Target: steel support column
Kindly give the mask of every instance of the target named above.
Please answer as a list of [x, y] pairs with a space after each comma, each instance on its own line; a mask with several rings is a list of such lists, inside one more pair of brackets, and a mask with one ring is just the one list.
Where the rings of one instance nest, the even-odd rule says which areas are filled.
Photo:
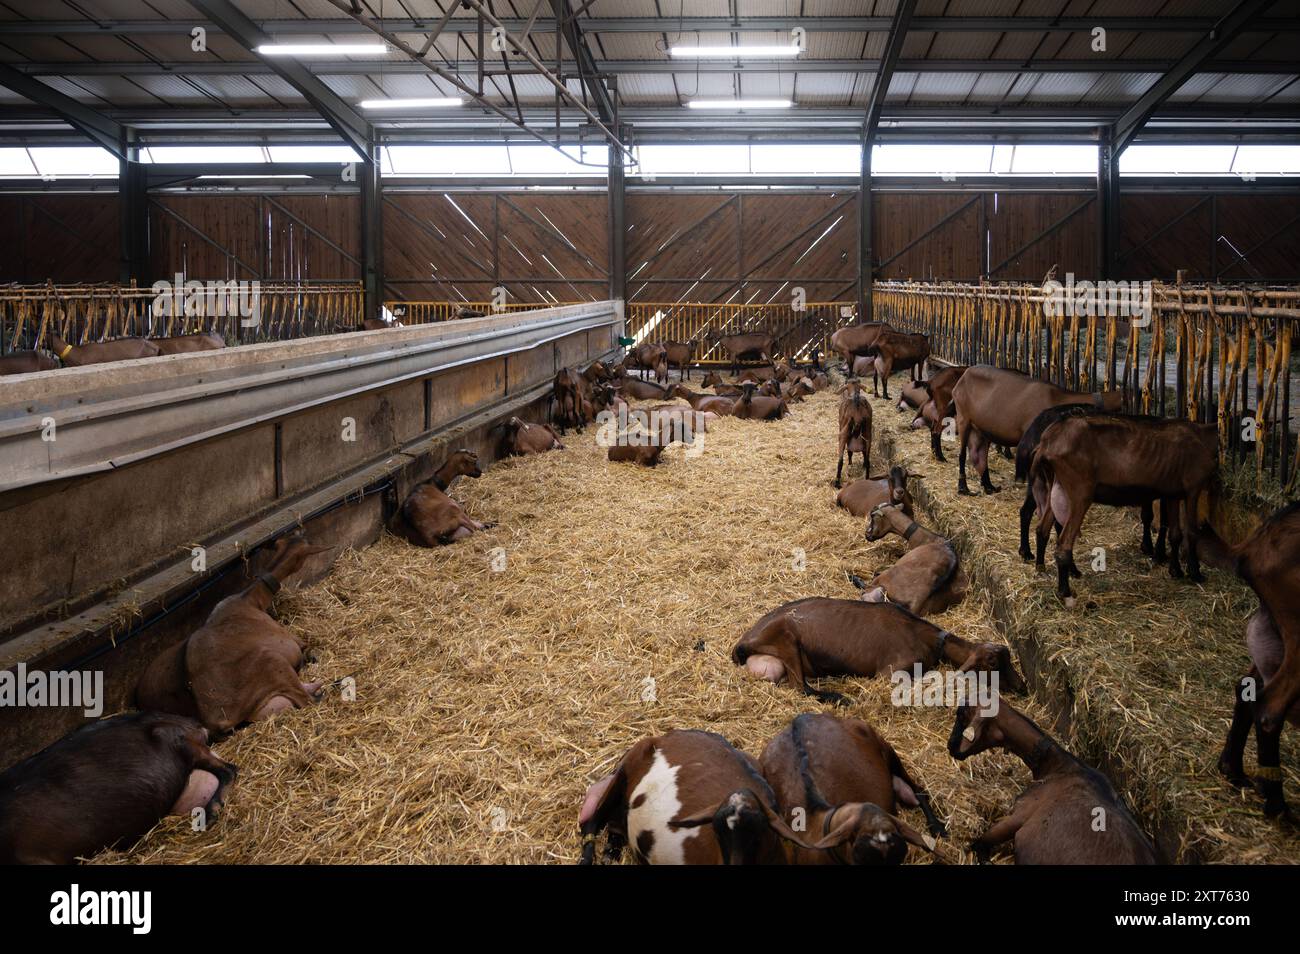
[[1098, 152], [1097, 199], [1098, 218], [1097, 223], [1097, 250], [1096, 261], [1099, 279], [1115, 279], [1119, 258], [1120, 230], [1120, 178], [1118, 168], [1118, 155], [1115, 151], [1111, 131], [1103, 127], [1099, 133]]
[[[625, 249], [626, 227], [625, 199], [626, 195], [623, 154], [612, 146], [608, 151], [609, 161], [607, 186], [608, 200], [608, 218], [609, 298], [626, 301], [627, 284], [626, 277], [626, 256]], [[621, 139], [624, 130], [617, 129]]]
[[139, 147], [131, 142], [125, 142], [123, 148], [124, 157], [119, 160], [118, 198], [119, 202], [119, 281], [125, 284], [135, 281], [140, 286], [149, 282], [149, 235], [147, 178], [148, 168], [139, 162]]
[[364, 292], [364, 318], [381, 318], [384, 283], [383, 250], [383, 199], [382, 195], [380, 149], [372, 143], [367, 149], [367, 160], [357, 164], [357, 176], [360, 187], [361, 251], [362, 277]]
[[873, 310], [874, 252], [872, 238], [871, 141], [864, 129], [858, 204], [859, 227], [858, 298], [858, 322], [872, 321]]

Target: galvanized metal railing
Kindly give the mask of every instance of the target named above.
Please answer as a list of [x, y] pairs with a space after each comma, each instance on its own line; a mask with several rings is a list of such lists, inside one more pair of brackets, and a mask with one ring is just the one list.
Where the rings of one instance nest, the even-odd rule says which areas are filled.
[[825, 355], [829, 349], [829, 338], [837, 328], [853, 322], [857, 306], [849, 302], [827, 302], [807, 303], [799, 307], [792, 303], [771, 304], [651, 303], [631, 302], [626, 307], [627, 334], [635, 341], [692, 342], [695, 360], [702, 364], [727, 364], [731, 359], [719, 345], [710, 343], [710, 337], [757, 332], [771, 334], [777, 339], [776, 348], [780, 354], [803, 359], [815, 348]]
[[1258, 288], [1148, 283], [1129, 300], [1148, 302], [1147, 314], [1130, 315], [1118, 299], [1081, 285], [1074, 289], [1046, 285], [880, 282], [874, 285], [875, 316], [905, 331], [928, 334], [934, 355], [961, 365], [983, 363], [1018, 370], [1064, 387], [1083, 390], [1121, 388], [1129, 411], [1218, 423], [1224, 458], [1241, 461], [1253, 456], [1259, 489], [1271, 482], [1293, 495], [1300, 475], [1300, 409], [1292, 405], [1292, 389], [1300, 380], [1292, 352], [1300, 333], [1300, 289], [1293, 287]]
[[116, 284], [0, 286], [0, 353], [35, 347], [49, 348], [53, 334], [74, 345], [126, 336], [158, 337], [203, 332], [220, 332], [229, 345], [337, 333], [360, 325], [364, 310], [364, 297], [360, 282], [241, 282], [215, 281], [148, 287]]
[[410, 301], [401, 299], [384, 301], [384, 307], [394, 318], [406, 325], [414, 325], [453, 320], [463, 317], [472, 317], [540, 309], [586, 303], [573, 301], [537, 302], [517, 302], [498, 304], [491, 302], [445, 301]]

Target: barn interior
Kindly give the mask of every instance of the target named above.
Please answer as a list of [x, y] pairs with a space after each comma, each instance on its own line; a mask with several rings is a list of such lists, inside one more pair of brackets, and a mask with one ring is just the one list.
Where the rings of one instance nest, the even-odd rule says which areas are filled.
[[[212, 826], [174, 815], [79, 858], [101, 864], [577, 863], [584, 854], [583, 798], [639, 740], [686, 728], [713, 731], [753, 758], [802, 712], [868, 721], [893, 745], [946, 824], [945, 861], [983, 861], [968, 845], [1010, 809], [1032, 774], [1010, 751], [954, 761], [952, 707], [899, 705], [888, 677], [814, 679], [824, 699], [752, 677], [731, 655], [738, 639], [769, 610], [810, 596], [850, 600], [909, 550], [836, 504], [842, 384], [861, 379], [871, 412], [870, 463], [850, 455], [848, 481], [907, 467], [919, 524], [952, 541], [970, 590], [931, 621], [961, 638], [1007, 645], [1030, 688], [1011, 703], [1112, 784], [1165, 862], [1279, 864], [1300, 861], [1300, 841], [1219, 769], [1239, 678], [1254, 665], [1244, 635], [1263, 597], [1242, 575], [1204, 558], [1204, 581], [1178, 580], [1141, 550], [1136, 509], [1094, 505], [1082, 529], [1072, 598], [1017, 553], [1024, 488], [1010, 458], [987, 454], [995, 492], [957, 492], [959, 442], [941, 407], [934, 438], [897, 401], [922, 366], [883, 376], [887, 398], [834, 345], [835, 332], [880, 323], [927, 340], [926, 373], [985, 364], [1080, 393], [1114, 392], [1123, 413], [1216, 426], [1216, 474], [1193, 514], [1226, 547], [1246, 547], [1300, 492], [1300, 168], [1300, 17], [1277, 0], [654, 0], [5, 0], [0, 5], [0, 217], [10, 250], [0, 264], [0, 667], [1, 855], [6, 775], [96, 722], [143, 709], [137, 690], [160, 658], [179, 658], [222, 601], [258, 586], [287, 539], [322, 546], [274, 595], [274, 619], [307, 647], [300, 678], [321, 687], [310, 703], [212, 735], [211, 751], [240, 769]], [[561, 376], [603, 364], [627, 380], [711, 391], [703, 377], [779, 368], [825, 378], [789, 400], [779, 420], [711, 419], [647, 467], [611, 459], [599, 421], [567, 422]], [[445, 489], [474, 531], [415, 546], [407, 503], [462, 448], [482, 466]], [[30, 673], [86, 674], [96, 706], [19, 701]], [[1247, 769], [1295, 793], [1300, 767], [1284, 732], [1278, 768], [1246, 749]], [[557, 430], [546, 453], [519, 452], [515, 421]], [[1142, 297], [1143, 317], [1105, 308], [1101, 282]], [[685, 367], [638, 357], [659, 342], [687, 344]], [[729, 349], [738, 335], [771, 336], [776, 354]], [[1048, 290], [1062, 288], [1088, 308], [1052, 314]], [[632, 411], [685, 398], [625, 390]]]

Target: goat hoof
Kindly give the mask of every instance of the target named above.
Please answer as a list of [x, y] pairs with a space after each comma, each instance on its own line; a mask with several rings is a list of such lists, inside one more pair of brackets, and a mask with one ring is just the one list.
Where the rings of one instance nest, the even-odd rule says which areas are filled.
[[973, 496], [967, 485], [963, 483], [959, 483], [958, 488], [958, 494], [965, 496]]
[[1140, 549], [1143, 554], [1150, 556], [1154, 555], [1154, 548], [1149, 542], [1145, 542], [1140, 545]]
[[1026, 547], [1022, 547], [1019, 551], [1019, 554], [1024, 561], [1028, 562], [1034, 559], [1033, 553]]
[[1172, 579], [1184, 579], [1184, 573], [1180, 566], [1171, 563], [1169, 569], [1169, 574]]
[[1239, 789], [1248, 789], [1253, 787], [1251, 780], [1246, 774], [1242, 765], [1233, 763], [1226, 758], [1221, 757], [1216, 768], [1229, 784]]
[[998, 485], [993, 485], [991, 482], [982, 484], [982, 490], [987, 494], [994, 494], [999, 493], [1002, 488]]
[[1205, 576], [1198, 570], [1189, 572], [1186, 576], [1186, 579], [1190, 582], [1198, 584], [1205, 582]]

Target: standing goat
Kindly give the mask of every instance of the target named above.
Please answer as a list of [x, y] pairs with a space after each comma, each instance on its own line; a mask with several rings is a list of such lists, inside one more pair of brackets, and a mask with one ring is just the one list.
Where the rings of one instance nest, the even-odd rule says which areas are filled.
[[1250, 585], [1260, 599], [1260, 607], [1247, 623], [1246, 640], [1253, 667], [1237, 685], [1232, 722], [1219, 763], [1219, 770], [1235, 785], [1245, 788], [1251, 783], [1243, 768], [1243, 751], [1252, 726], [1256, 729], [1257, 759], [1256, 782], [1265, 799], [1265, 816], [1291, 818], [1284, 796], [1280, 766], [1280, 736], [1284, 721], [1300, 726], [1300, 594], [1300, 503], [1293, 503], [1272, 514], [1242, 544], [1227, 548], [1205, 527], [1212, 554], [1222, 554], [1228, 567]]
[[838, 460], [835, 488], [841, 487], [844, 458], [847, 450], [850, 468], [852, 465], [852, 452], [861, 452], [864, 476], [870, 472], [870, 462], [872, 435], [872, 408], [862, 393], [860, 381], [851, 378], [840, 390], [842, 397], [838, 408], [839, 439]]

